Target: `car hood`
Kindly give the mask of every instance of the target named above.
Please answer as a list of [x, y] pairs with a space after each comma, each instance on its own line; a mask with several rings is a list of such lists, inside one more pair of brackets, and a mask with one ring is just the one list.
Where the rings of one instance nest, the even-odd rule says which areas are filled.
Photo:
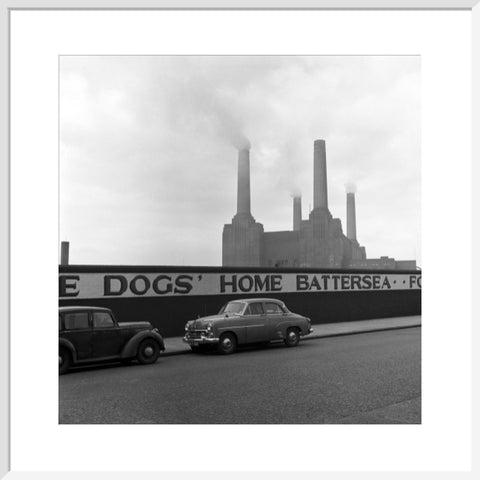
[[149, 322], [143, 321], [139, 321], [141, 322], [119, 322], [118, 324], [120, 328], [124, 328], [143, 329], [151, 329], [153, 325]]
[[188, 327], [194, 329], [201, 329], [206, 328], [207, 324], [212, 324], [218, 321], [224, 320], [225, 319], [225, 315], [221, 314], [221, 315], [216, 314], [218, 315], [213, 315], [199, 318], [199, 319], [189, 321], [188, 323]]

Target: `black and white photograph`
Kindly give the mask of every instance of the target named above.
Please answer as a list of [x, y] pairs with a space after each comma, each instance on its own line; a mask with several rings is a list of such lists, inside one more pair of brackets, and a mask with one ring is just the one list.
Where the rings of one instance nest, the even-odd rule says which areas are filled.
[[60, 55], [58, 61], [59, 101], [59, 424], [422, 424], [421, 338], [422, 272], [421, 229], [421, 56], [411, 55]]

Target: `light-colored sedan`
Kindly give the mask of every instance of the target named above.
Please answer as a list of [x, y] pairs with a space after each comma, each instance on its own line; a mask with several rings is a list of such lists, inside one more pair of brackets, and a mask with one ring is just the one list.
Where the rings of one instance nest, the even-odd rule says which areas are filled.
[[291, 347], [298, 345], [301, 336], [307, 335], [312, 332], [310, 319], [301, 315], [290, 312], [282, 301], [270, 298], [250, 298], [231, 301], [224, 305], [218, 314], [188, 321], [185, 326], [185, 335], [183, 341], [189, 344], [194, 352], [199, 351], [203, 346], [210, 345], [216, 346], [219, 352], [225, 354], [233, 353], [238, 345], [283, 340], [286, 346]]

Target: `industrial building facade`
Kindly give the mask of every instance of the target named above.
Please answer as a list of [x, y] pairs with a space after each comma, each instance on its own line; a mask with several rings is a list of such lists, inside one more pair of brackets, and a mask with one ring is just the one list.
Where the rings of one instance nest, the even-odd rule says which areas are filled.
[[333, 217], [328, 208], [327, 174], [326, 161], [326, 146], [324, 140], [315, 140], [314, 145], [314, 171], [313, 175], [314, 205], [307, 221], [302, 219], [301, 197], [293, 197], [293, 231], [265, 232], [262, 224], [257, 222], [251, 213], [250, 200], [250, 158], [248, 149], [239, 150], [238, 163], [237, 211], [230, 224], [224, 224], [222, 244], [222, 266], [266, 267], [337, 268], [406, 269], [412, 270], [416, 268], [416, 260], [398, 261], [389, 257], [382, 257], [375, 259], [367, 259], [365, 247], [359, 245], [356, 236], [355, 194], [347, 191], [347, 231], [345, 236], [342, 230], [341, 220]]

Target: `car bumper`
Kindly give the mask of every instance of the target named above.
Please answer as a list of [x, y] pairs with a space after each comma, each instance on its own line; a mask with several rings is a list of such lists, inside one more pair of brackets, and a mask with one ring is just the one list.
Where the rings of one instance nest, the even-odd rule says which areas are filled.
[[307, 332], [303, 334], [303, 336], [308, 335], [312, 333], [313, 333], [313, 328], [310, 327], [308, 331]]
[[212, 344], [217, 343], [219, 342], [219, 338], [213, 337], [200, 336], [199, 338], [191, 338], [186, 335], [183, 339], [183, 343], [184, 342], [192, 346], [195, 346], [205, 344]]

